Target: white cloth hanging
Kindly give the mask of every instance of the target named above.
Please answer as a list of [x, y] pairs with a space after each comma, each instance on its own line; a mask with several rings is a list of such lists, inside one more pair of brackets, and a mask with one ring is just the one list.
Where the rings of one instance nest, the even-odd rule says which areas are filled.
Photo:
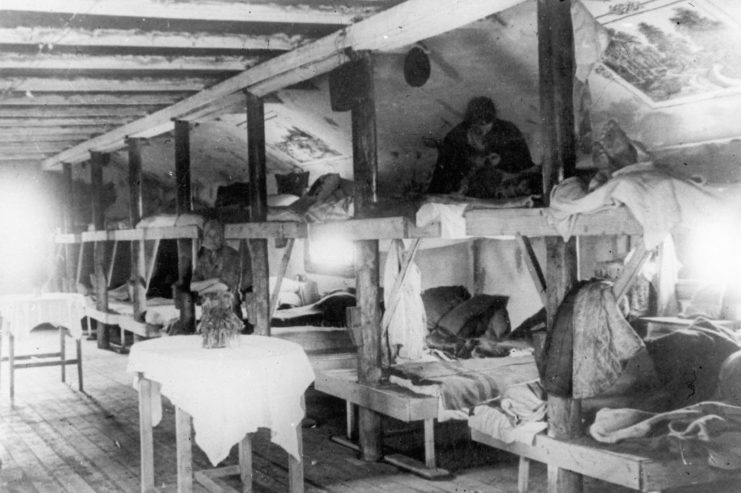
[[401, 269], [404, 251], [404, 245], [402, 240], [395, 240], [391, 243], [384, 268], [384, 300], [386, 311], [382, 320], [382, 326], [386, 331], [391, 349], [399, 345], [398, 357], [409, 360], [418, 360], [424, 356], [426, 347], [425, 340], [427, 333], [427, 327], [426, 316], [421, 296], [421, 275], [418, 267], [413, 263], [409, 267], [406, 277], [402, 283], [396, 296], [391, 292], [398, 276], [402, 275]]

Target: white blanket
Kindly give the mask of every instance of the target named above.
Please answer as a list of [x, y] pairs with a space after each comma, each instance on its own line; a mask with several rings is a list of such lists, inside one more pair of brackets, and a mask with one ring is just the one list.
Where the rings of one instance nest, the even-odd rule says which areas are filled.
[[567, 179], [552, 190], [550, 206], [546, 215], [565, 240], [570, 237], [577, 214], [590, 214], [625, 205], [644, 229], [644, 241], [647, 249], [654, 249], [680, 224], [692, 228], [711, 217], [718, 218], [723, 211], [731, 211], [734, 204], [738, 206], [741, 190], [738, 186], [716, 189], [704, 186], [692, 181], [675, 177], [663, 169], [646, 162], [628, 166], [615, 173], [614, 177], [604, 185], [590, 193], [586, 193], [586, 185], [576, 177]]

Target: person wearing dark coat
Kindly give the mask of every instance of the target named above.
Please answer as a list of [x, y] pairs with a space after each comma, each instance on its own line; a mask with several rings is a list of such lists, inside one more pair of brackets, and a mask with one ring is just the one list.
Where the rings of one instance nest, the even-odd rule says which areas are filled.
[[519, 195], [530, 190], [504, 190], [502, 185], [512, 187], [512, 179], [534, 167], [527, 144], [520, 130], [511, 122], [497, 118], [496, 106], [489, 97], [475, 97], [469, 101], [464, 120], [450, 131], [438, 147], [438, 158], [427, 193], [434, 194], [445, 194], [458, 193], [469, 196], [483, 198], [505, 198], [497, 195]]

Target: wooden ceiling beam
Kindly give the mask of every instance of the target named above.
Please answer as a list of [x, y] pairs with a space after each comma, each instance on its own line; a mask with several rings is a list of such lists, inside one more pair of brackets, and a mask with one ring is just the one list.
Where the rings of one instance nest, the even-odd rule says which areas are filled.
[[56, 153], [68, 146], [70, 141], [45, 142], [27, 141], [28, 142], [4, 143], [0, 146], [0, 152], [5, 154], [24, 153], [32, 152], [43, 153]]
[[57, 107], [70, 106], [74, 107], [103, 106], [113, 107], [112, 111], [120, 111], [127, 106], [165, 106], [170, 105], [192, 94], [192, 92], [134, 93], [113, 93], [51, 94], [41, 93], [37, 94], [21, 92], [11, 92], [0, 95], [0, 104], [3, 108], [14, 107], [57, 106]]
[[176, 92], [191, 91], [199, 91], [215, 82], [212, 78], [191, 77], [187, 78], [169, 78], [137, 77], [100, 78], [88, 77], [66, 78], [16, 77], [0, 79], [0, 92], [6, 91], [57, 92], [71, 92], [75, 93], [88, 92], [161, 92], [172, 91]]
[[19, 144], [28, 143], [29, 141], [36, 142], [65, 142], [64, 148], [71, 147], [90, 138], [92, 134], [84, 133], [58, 134], [30, 134], [22, 135], [17, 133], [11, 134], [4, 132], [0, 132], [0, 144]]
[[46, 158], [53, 153], [40, 153], [36, 152], [32, 153], [5, 153], [0, 150], [0, 164], [9, 161], [40, 161]]
[[22, 137], [27, 136], [31, 137], [42, 136], [56, 136], [58, 137], [65, 136], [76, 139], [80, 136], [87, 138], [105, 133], [107, 127], [95, 126], [80, 126], [76, 127], [16, 127], [11, 129], [7, 129], [1, 132], [2, 136], [9, 137]]
[[63, 106], [50, 106], [30, 107], [5, 106], [4, 102], [0, 100], [0, 118], [33, 119], [80, 118], [108, 118], [139, 117], [162, 108], [163, 105], [124, 106], [126, 107], [104, 106], [85, 106], [81, 107]]
[[196, 49], [202, 51], [210, 50], [215, 51], [245, 50], [256, 51], [290, 51], [309, 40], [306, 36], [281, 33], [270, 35], [258, 35], [234, 33], [186, 32], [144, 31], [137, 29], [89, 29], [70, 27], [53, 28], [49, 27], [35, 27], [20, 26], [9, 28], [0, 28], [0, 45], [21, 46], [27, 45], [52, 53], [62, 47], [83, 47], [93, 49], [107, 48], [124, 50], [145, 49], [149, 52], [160, 50], [186, 51]]
[[385, 5], [367, 2], [351, 5], [328, 1], [318, 6], [308, 0], [302, 5], [288, 5], [230, 1], [202, 0], [192, 0], [173, 2], [163, 2], [159, 0], [100, 1], [96, 0], [66, 0], [62, 2], [55, 0], [3, 0], [0, 10], [11, 11], [49, 12], [74, 15], [83, 13], [87, 15], [183, 19], [219, 21], [238, 21], [260, 23], [279, 23], [345, 25], [372, 14]]
[[27, 159], [23, 159], [11, 160], [1, 160], [0, 165], [5, 168], [14, 166], [23, 167], [27, 166], [38, 167], [42, 161], [39, 159]]
[[[57, 167], [61, 162], [75, 163], [88, 159], [90, 149], [117, 148], [124, 145], [124, 137], [164, 127], [168, 121], [197, 111], [230, 94], [245, 89], [258, 96], [262, 96], [270, 92], [320, 74], [325, 73], [346, 62], [348, 50], [392, 50], [457, 28], [520, 3], [521, 0], [468, 0], [464, 3], [457, 0], [407, 0], [407, 1], [330, 35], [269, 60], [204, 90], [167, 108], [118, 128], [44, 161], [45, 169]], [[261, 83], [266, 85], [258, 92], [253, 88]], [[278, 82], [273, 85], [267, 84], [270, 79]]]
[[93, 126], [102, 126], [111, 127], [123, 125], [136, 118], [133, 116], [127, 119], [110, 116], [109, 118], [40, 118], [36, 119], [30, 118], [8, 118], [0, 117], [0, 128], [8, 128], [23, 127], [27, 128], [34, 127], [70, 127]]
[[67, 76], [93, 71], [116, 75], [129, 72], [149, 73], [164, 72], [237, 72], [245, 70], [263, 60], [259, 57], [249, 56], [183, 56], [174, 57], [143, 55], [92, 55], [12, 53], [0, 53], [0, 69], [6, 76], [10, 73], [24, 75], [44, 74], [50, 72], [62, 72]]

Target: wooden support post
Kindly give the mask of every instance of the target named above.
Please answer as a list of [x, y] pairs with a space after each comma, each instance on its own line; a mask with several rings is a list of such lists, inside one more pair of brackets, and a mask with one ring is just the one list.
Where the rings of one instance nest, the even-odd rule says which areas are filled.
[[647, 250], [643, 241], [639, 241], [631, 256], [630, 260], [624, 267], [622, 272], [613, 285], [613, 292], [617, 301], [626, 294], [639, 274], [641, 269], [646, 261], [651, 257], [652, 252]]
[[523, 259], [543, 305], [546, 306], [547, 302], [547, 288], [545, 278], [529, 238], [518, 233], [516, 236], [516, 241]]
[[[573, 97], [573, 80], [575, 71], [573, 33], [571, 18], [571, 0], [554, 1], [550, 0], [538, 0], [537, 7], [541, 120], [544, 139], [543, 179], [544, 197], [547, 202], [552, 188], [561, 178], [574, 175], [575, 170], [575, 139]], [[547, 259], [545, 282], [547, 287], [546, 306], [548, 330], [552, 330], [557, 308], [577, 279], [578, 265], [576, 239], [564, 243], [559, 237], [546, 237]], [[567, 439], [578, 436], [581, 431], [581, 410], [580, 401], [548, 395], [549, 433], [554, 437]], [[548, 465], [548, 493], [578, 493], [582, 491], [582, 475]]]
[[295, 238], [288, 238], [284, 253], [282, 258], [272, 295], [270, 301], [270, 317], [271, 319], [277, 308], [282, 282], [285, 276], [295, 242]]
[[[63, 228], [64, 233], [70, 233], [73, 231], [74, 217], [74, 197], [73, 182], [71, 166], [69, 163], [63, 163], [63, 176], [65, 195], [67, 199], [65, 203], [64, 213]], [[67, 242], [64, 246], [64, 256], [65, 276], [63, 285], [66, 292], [76, 292], [75, 279], [75, 268], [73, 260], [73, 246]]]
[[[566, 243], [559, 237], [546, 237], [547, 259], [546, 269], [547, 301], [546, 305], [547, 325], [549, 331], [553, 330], [553, 325], [558, 307], [570, 289], [575, 285], [578, 261], [576, 240], [573, 238]], [[568, 439], [578, 437], [581, 433], [581, 401], [568, 398], [564, 398], [548, 395], [548, 421], [549, 435], [558, 438]], [[576, 473], [548, 465], [548, 493], [578, 493], [582, 491], [582, 476]]]
[[[143, 194], [142, 149], [143, 139], [139, 138], [127, 138], [129, 165], [128, 183], [129, 187], [129, 217], [132, 228], [136, 227], [143, 215]], [[130, 248], [130, 277], [129, 282], [132, 288], [133, 315], [135, 320], [139, 322], [143, 321], [146, 308], [146, 284], [145, 249], [144, 240], [131, 241]]]
[[529, 489], [529, 481], [530, 463], [530, 459], [520, 455], [518, 467], [518, 493], [528, 493]]
[[541, 122], [543, 133], [543, 173], [544, 201], [548, 201], [551, 189], [562, 177], [574, 176], [576, 163], [573, 99], [573, 81], [575, 70], [573, 36], [573, 30], [571, 18], [571, 0], [563, 0], [556, 2], [549, 0], [538, 0], [537, 10], [538, 14], [539, 81], [540, 87]]
[[176, 459], [177, 469], [177, 493], [191, 493], [193, 490], [193, 475], [192, 452], [192, 436], [191, 415], [175, 405], [176, 443], [176, 449], [177, 455]]
[[[177, 188], [176, 193], [176, 214], [182, 214], [192, 211], [192, 205], [190, 163], [189, 122], [180, 120], [175, 120], [175, 171]], [[177, 239], [178, 251], [178, 295], [180, 299], [180, 328], [183, 333], [195, 333], [195, 308], [193, 296], [190, 291], [190, 284], [192, 273], [192, 266], [191, 239]]]
[[483, 245], [486, 239], [478, 238], [472, 241], [470, 250], [472, 270], [472, 281], [473, 283], [471, 287], [474, 294], [483, 294], [486, 283], [486, 271], [482, 259]]
[[[261, 98], [247, 92], [246, 96], [247, 106], [247, 138], [250, 193], [250, 222], [261, 222], [267, 220], [267, 198], [264, 110], [264, 103]], [[254, 334], [270, 336], [270, 305], [268, 239], [249, 239], [249, 251], [251, 258], [253, 281], [253, 303], [252, 312], [254, 320]]]
[[[363, 217], [377, 201], [377, 144], [372, 55], [370, 52], [360, 52], [353, 63], [360, 94], [355, 94], [355, 103], [351, 109], [352, 125], [355, 217]], [[382, 344], [380, 326], [379, 285], [379, 240], [363, 240], [357, 242], [357, 249], [355, 270], [356, 276], [357, 305], [360, 312], [360, 322], [362, 341], [359, 351], [358, 366], [358, 381], [366, 385], [376, 385], [381, 382]], [[369, 461], [379, 460], [382, 456], [382, 436], [381, 415], [367, 408], [360, 408], [358, 417], [360, 454], [361, 459]]]
[[425, 462], [425, 467], [432, 469], [436, 469], [435, 442], [435, 434], [434, 429], [435, 419], [426, 419], [424, 422], [424, 440]]
[[[103, 204], [103, 166], [108, 162], [110, 155], [98, 152], [91, 152], [91, 178], [92, 200], [92, 219], [95, 230], [105, 230], [105, 220]], [[94, 245], [94, 268], [96, 303], [96, 309], [102, 312], [106, 312], [108, 308], [108, 295], [105, 264], [105, 258], [106, 242], [96, 241]], [[110, 344], [109, 334], [105, 323], [95, 321], [96, 329], [97, 347], [103, 349], [109, 348]]]
[[148, 493], [154, 490], [154, 450], [152, 426], [152, 411], [151, 388], [152, 382], [144, 377], [143, 373], [138, 373], [139, 397], [140, 446], [140, 484], [142, 493]]

